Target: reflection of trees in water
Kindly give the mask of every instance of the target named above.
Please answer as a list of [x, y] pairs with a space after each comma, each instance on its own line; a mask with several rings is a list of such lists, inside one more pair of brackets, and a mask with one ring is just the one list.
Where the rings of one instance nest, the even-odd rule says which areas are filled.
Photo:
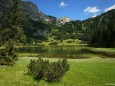
[[81, 55], [89, 53], [84, 49], [85, 47], [71, 46], [63, 46], [65, 47], [61, 46], [50, 46], [48, 47], [27, 47], [19, 48], [18, 51], [20, 53], [38, 53], [39, 55], [37, 56], [42, 57], [57, 58], [74, 58], [72, 59], [77, 58], [83, 58], [83, 56]]

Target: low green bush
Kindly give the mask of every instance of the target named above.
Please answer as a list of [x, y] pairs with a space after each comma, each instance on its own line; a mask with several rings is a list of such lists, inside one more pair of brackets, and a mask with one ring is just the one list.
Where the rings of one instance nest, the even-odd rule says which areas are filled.
[[72, 43], [76, 41], [73, 40], [72, 40], [65, 41], [68, 43]]
[[59, 81], [63, 76], [66, 72], [67, 70], [68, 72], [69, 66], [67, 63], [67, 60], [63, 59], [62, 62], [60, 59], [58, 62], [54, 62], [50, 63], [50, 65], [48, 69], [49, 69], [46, 76], [48, 82], [57, 81]]
[[58, 62], [49, 62], [49, 60], [44, 60], [40, 58], [37, 60], [31, 60], [29, 65], [28, 66], [28, 73], [32, 75], [33, 77], [35, 77], [33, 78], [38, 80], [43, 79], [49, 82], [58, 81], [62, 78], [67, 71], [68, 71], [69, 67], [68, 63], [66, 59], [61, 60], [63, 61], [59, 60]]
[[16, 62], [14, 61], [17, 60], [17, 55], [14, 51], [10, 51], [10, 53], [8, 49], [3, 49], [0, 53], [0, 65], [12, 65]]

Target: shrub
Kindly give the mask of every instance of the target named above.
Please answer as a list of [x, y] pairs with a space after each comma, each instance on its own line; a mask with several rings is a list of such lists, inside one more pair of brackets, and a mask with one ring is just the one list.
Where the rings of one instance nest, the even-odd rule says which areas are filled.
[[75, 41], [73, 40], [68, 40], [67, 43], [73, 43]]
[[43, 78], [44, 75], [47, 67], [49, 65], [49, 61], [48, 60], [46, 61], [47, 60], [43, 61], [44, 60], [40, 58], [36, 61], [37, 60], [30, 60], [30, 64], [28, 66], [28, 70], [29, 68], [28, 73], [32, 74], [34, 78], [39, 80], [39, 79]]
[[60, 60], [57, 62], [52, 62], [50, 65], [49, 69], [47, 73], [47, 76], [46, 77], [48, 82], [57, 81], [59, 81], [63, 76], [66, 72], [67, 70], [68, 72], [69, 66], [67, 63], [67, 60], [63, 59], [62, 61]]
[[15, 61], [16, 59], [17, 61], [17, 54], [13, 51], [9, 52], [9, 50], [7, 49], [5, 49], [1, 51], [0, 54], [0, 65], [13, 65]]
[[31, 60], [29, 65], [28, 66], [28, 73], [32, 75], [33, 75], [34, 79], [41, 80], [39, 79], [43, 79], [49, 82], [58, 81], [61, 79], [68, 70], [69, 68], [69, 66], [66, 59], [61, 60], [63, 61], [59, 60], [58, 62], [49, 62], [49, 60], [44, 60], [40, 58], [36, 61], [37, 60]]

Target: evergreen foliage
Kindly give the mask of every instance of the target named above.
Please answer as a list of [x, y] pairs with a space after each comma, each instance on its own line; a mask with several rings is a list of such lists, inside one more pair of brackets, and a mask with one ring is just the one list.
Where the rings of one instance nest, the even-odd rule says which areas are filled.
[[87, 34], [89, 43], [90, 46], [101, 47], [115, 47], [115, 10], [112, 10], [99, 16], [93, 19], [91, 19], [84, 21], [85, 33]]
[[34, 78], [38, 80], [43, 79], [49, 82], [58, 81], [60, 80], [69, 69], [69, 67], [68, 63], [66, 59], [61, 60], [63, 61], [59, 60], [58, 62], [49, 62], [49, 60], [44, 60], [40, 58], [36, 61], [37, 60], [31, 60], [29, 65], [28, 66], [28, 73], [32, 75], [33, 75]]
[[48, 35], [51, 31], [51, 29], [50, 24], [47, 24], [40, 21], [35, 21], [31, 19], [27, 18], [28, 19], [24, 20], [23, 25], [24, 30], [24, 34], [26, 34], [27, 38], [31, 38], [39, 40], [45, 41], [49, 38], [47, 38], [47, 33]]
[[14, 62], [15, 59], [16, 61], [16, 55], [17, 57], [15, 50], [16, 52], [15, 47], [15, 46], [20, 44], [20, 43], [24, 42], [25, 38], [25, 35], [23, 33], [23, 28], [21, 26], [23, 17], [21, 13], [21, 8], [19, 7], [20, 1], [21, 0], [15, 0], [13, 5], [11, 6], [9, 11], [8, 14], [5, 15], [2, 25], [1, 30], [1, 45], [5, 47], [4, 48], [0, 53], [0, 64], [4, 65], [8, 64], [7, 65], [13, 64]]

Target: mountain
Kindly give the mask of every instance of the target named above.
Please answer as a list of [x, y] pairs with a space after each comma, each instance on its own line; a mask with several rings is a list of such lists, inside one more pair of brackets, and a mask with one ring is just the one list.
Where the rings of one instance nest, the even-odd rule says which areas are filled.
[[77, 39], [82, 40], [82, 43], [87, 43], [92, 46], [103, 47], [115, 47], [115, 9], [113, 9], [94, 18], [90, 18], [83, 21], [77, 21], [79, 20], [68, 22], [66, 23], [57, 29], [56, 29], [54, 33], [53, 31], [53, 37], [56, 37], [54, 38], [58, 40], [73, 39]]
[[114, 20], [115, 22], [115, 9], [114, 9], [112, 10], [111, 10], [107, 12], [103, 13], [100, 15], [94, 18], [90, 18], [83, 21], [82, 22], [82, 28], [85, 29], [96, 29], [103, 25], [104, 24], [105, 25], [105, 29], [106, 29], [110, 22], [114, 22], [114, 24], [115, 24]]
[[[71, 19], [67, 17], [63, 17], [59, 19], [58, 19], [55, 17], [48, 15], [47, 15], [40, 11], [38, 7], [33, 3], [28, 1], [21, 1], [20, 7], [22, 8], [24, 12], [22, 13], [27, 16], [31, 19], [35, 21], [40, 21], [46, 23], [54, 23], [58, 25], [62, 25], [66, 23], [66, 22], [70, 22], [71, 20]], [[3, 18], [4, 14], [7, 13], [8, 9], [13, 5], [14, 0], [5, 0], [5, 3], [4, 0], [0, 0], [0, 19]]]
[[56, 21], [60, 22], [58, 23], [64, 25], [65, 23], [73, 21], [69, 18], [67, 17], [62, 17], [60, 18]]
[[[115, 9], [109, 11], [98, 16], [94, 18], [90, 18], [83, 21], [77, 21], [79, 20], [74, 21], [67, 17], [62, 17], [59, 19], [56, 18], [52, 16], [47, 15], [41, 12], [36, 5], [31, 2], [22, 1], [20, 7], [24, 10], [23, 15], [26, 15], [27, 17], [28, 18], [24, 20], [23, 25], [22, 25], [24, 29], [24, 33], [26, 34], [27, 38], [30, 38], [38, 40], [47, 40], [48, 38], [48, 36], [55, 38], [58, 40], [62, 40], [70, 38], [73, 39], [78, 39], [86, 41], [89, 41], [90, 44], [95, 45], [106, 47], [105, 46], [111, 47], [115, 46]], [[7, 13], [10, 6], [12, 6], [14, 0], [5, 0], [5, 3], [4, 0], [0, 0], [0, 21], [1, 23], [3, 16], [4, 18], [5, 13]]]
[[[41, 12], [36, 5], [31, 2], [23, 1], [21, 1], [20, 7], [25, 11], [24, 14], [35, 21], [40, 21], [47, 22], [51, 23], [49, 22], [53, 22], [57, 20], [58, 19], [52, 16], [47, 15]], [[2, 18], [5, 12], [7, 12], [7, 11], [10, 7], [11, 6], [13, 5], [14, 0], [7, 0], [3, 1], [5, 0], [0, 0], [0, 20]]]
[[56, 21], [56, 18], [52, 16], [47, 15], [41, 12], [36, 5], [31, 2], [22, 1], [21, 7], [25, 10], [27, 15], [32, 19], [36, 21], [50, 22]]
[[82, 21], [82, 27], [87, 33], [88, 38], [87, 38], [89, 42], [89, 43], [91, 46], [106, 47], [115, 47], [115, 9], [114, 9], [112, 10], [111, 10], [98, 16], [97, 17], [88, 19], [84, 21]]

